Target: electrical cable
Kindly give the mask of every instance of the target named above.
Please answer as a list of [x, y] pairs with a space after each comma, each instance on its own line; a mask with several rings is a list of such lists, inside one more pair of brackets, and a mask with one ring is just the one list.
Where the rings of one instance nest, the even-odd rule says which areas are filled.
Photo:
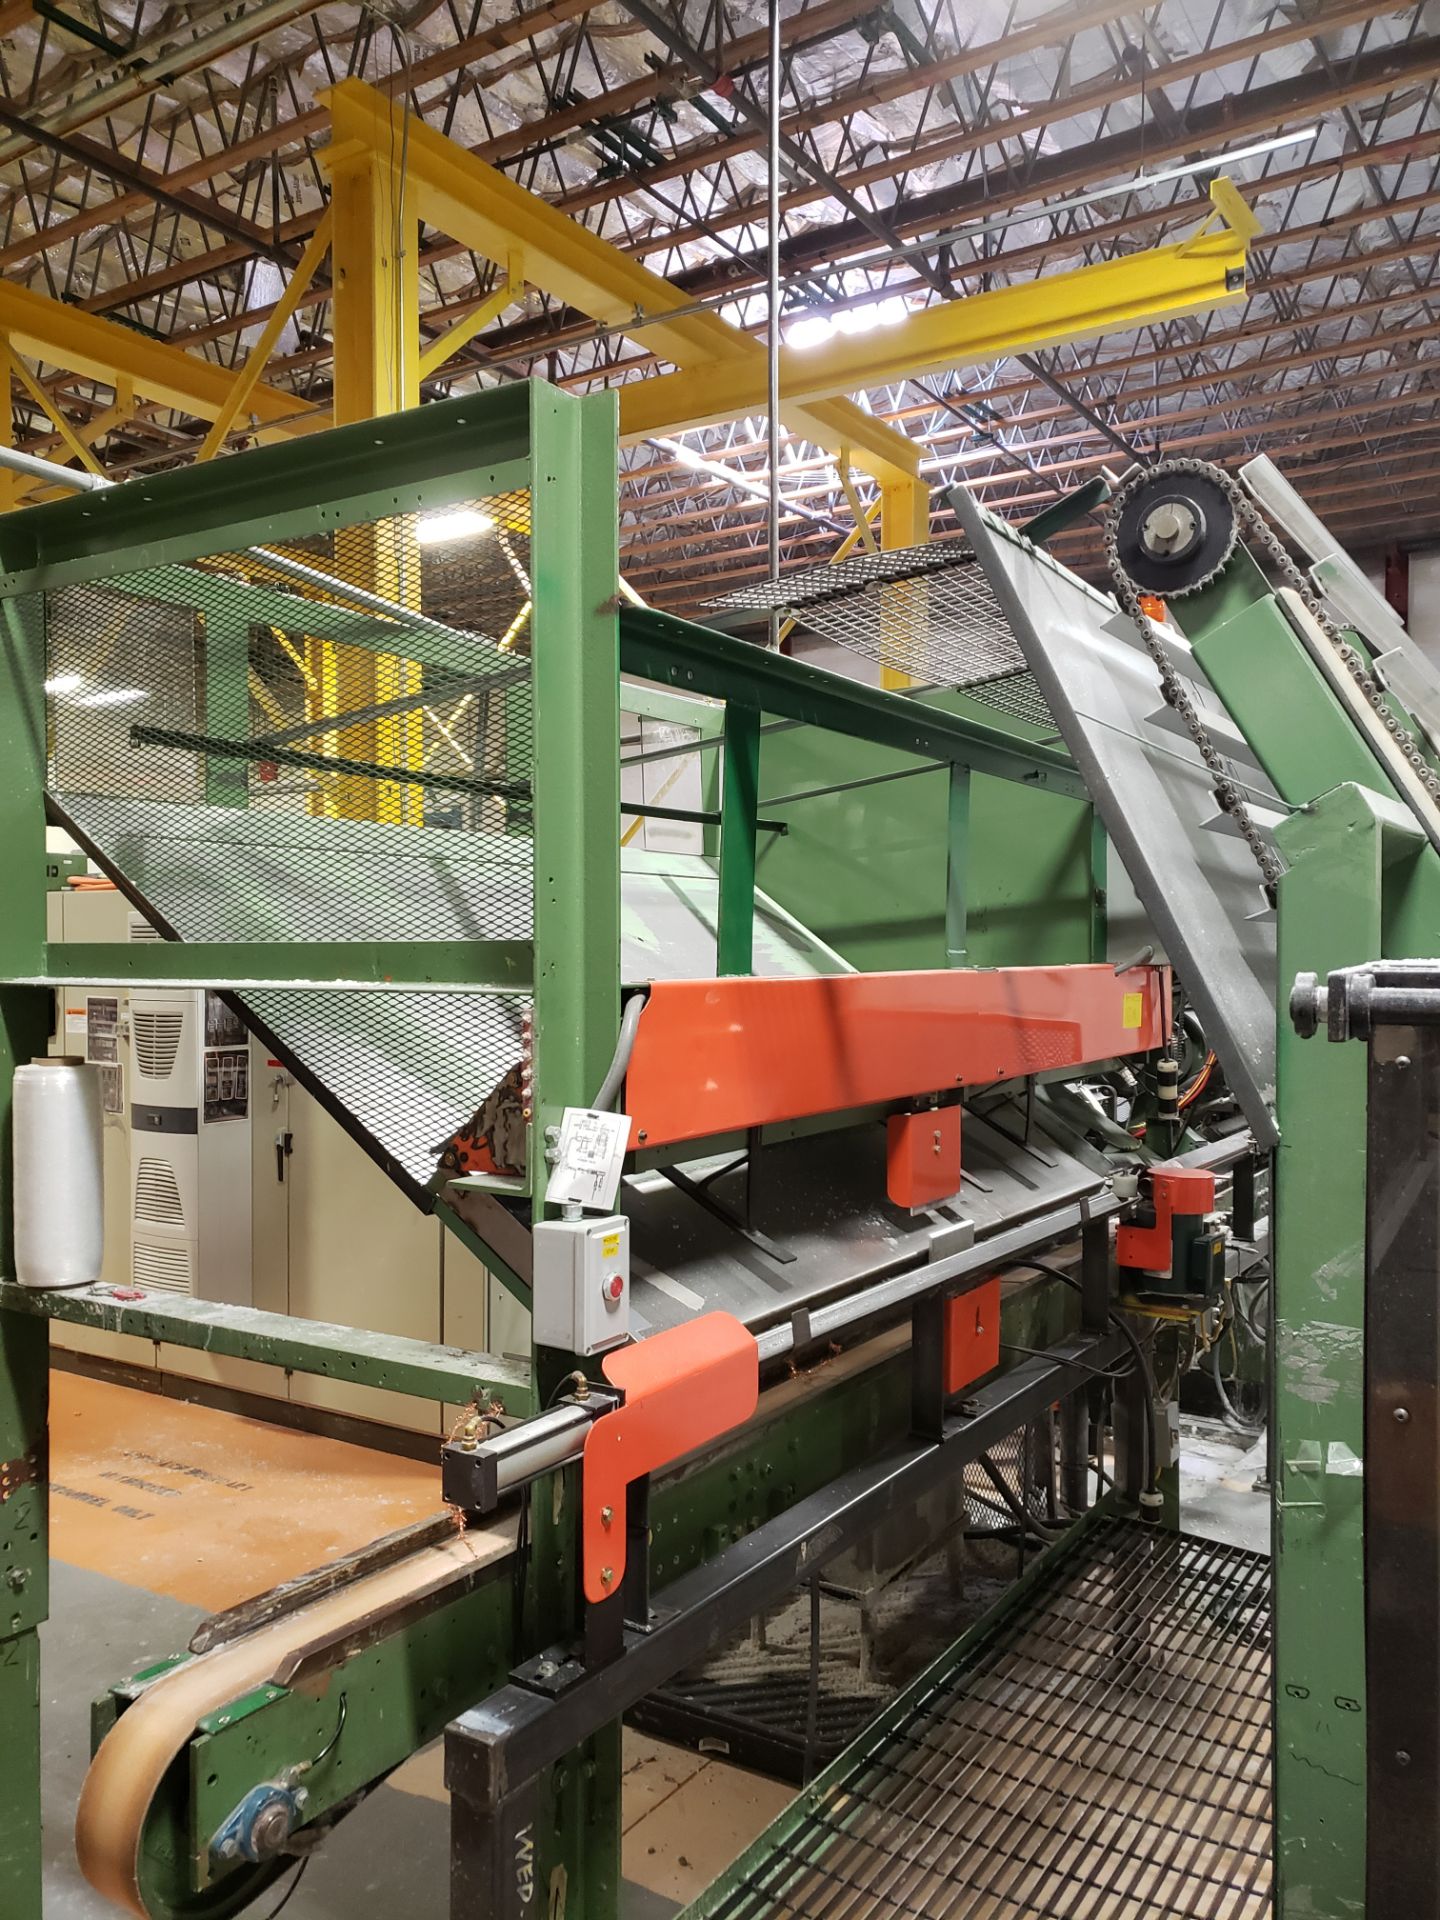
[[1220, 1343], [1217, 1339], [1211, 1349], [1212, 1377], [1228, 1424], [1248, 1434], [1258, 1434], [1262, 1428], [1243, 1418], [1229, 1397], [1220, 1369]]
[[1043, 1538], [1056, 1537], [1066, 1530], [1064, 1525], [1052, 1527], [1030, 1512], [1010, 1487], [987, 1453], [980, 1453], [977, 1462], [1011, 1513], [1021, 1525]]
[[295, 1873], [286, 1891], [278, 1903], [265, 1918], [265, 1920], [278, 1920], [298, 1888], [313, 1855], [307, 1854], [299, 1862]]
[[[1118, 1310], [1107, 1303], [1107, 1318], [1127, 1342], [1143, 1379], [1147, 1396], [1147, 1419], [1142, 1428], [1143, 1451], [1142, 1476], [1146, 1492], [1151, 1490], [1158, 1475], [1158, 1464], [1163, 1450], [1158, 1425], [1156, 1384], [1153, 1370], [1141, 1344], [1128, 1322]], [[1020, 1264], [1057, 1280], [1078, 1294], [1083, 1294], [1081, 1283], [1076, 1277], [1049, 1263], [1030, 1257]]]

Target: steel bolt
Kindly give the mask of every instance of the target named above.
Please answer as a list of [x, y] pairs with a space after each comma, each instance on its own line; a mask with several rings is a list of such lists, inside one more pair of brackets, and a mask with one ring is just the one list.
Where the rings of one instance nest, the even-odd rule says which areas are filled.
[[21, 1567], [11, 1567], [6, 1574], [6, 1583], [12, 1591], [18, 1593], [22, 1591], [28, 1583], [28, 1571]]
[[601, 1516], [602, 1525], [608, 1529], [612, 1525], [614, 1516], [612, 1507], [608, 1505], [601, 1508]]
[[558, 1669], [555, 1662], [543, 1658], [537, 1665], [536, 1672], [538, 1678], [545, 1679], [553, 1678]]
[[1396, 1057], [1394, 1064], [1397, 1069], [1407, 1069], [1412, 1065], [1410, 1056], [1403, 1054]]
[[609, 1587], [613, 1582], [614, 1575], [611, 1567], [606, 1566], [601, 1569], [601, 1581], [604, 1586]]
[[1403, 1749], [1396, 1751], [1395, 1758], [1398, 1765], [1402, 1767], [1406, 1767], [1410, 1764], [1411, 1756], [1409, 1752]]
[[1403, 1407], [1395, 1407], [1393, 1417], [1396, 1422], [1402, 1425], [1409, 1422], [1410, 1414], [1407, 1408]]

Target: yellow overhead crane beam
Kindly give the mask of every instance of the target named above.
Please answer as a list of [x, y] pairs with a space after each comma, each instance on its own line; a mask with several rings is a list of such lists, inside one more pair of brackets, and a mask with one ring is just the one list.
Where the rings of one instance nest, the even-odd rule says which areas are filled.
[[[327, 92], [333, 131], [330, 167], [359, 154], [386, 156], [403, 153], [410, 205], [418, 217], [516, 276], [622, 333], [643, 317], [646, 340], [660, 357], [705, 379], [746, 366], [753, 368], [763, 396], [766, 353], [763, 344], [711, 313], [683, 311], [693, 305], [682, 291], [438, 132], [407, 115], [406, 108], [359, 80], [346, 80]], [[921, 448], [846, 399], [827, 397], [814, 404], [795, 404], [785, 414], [790, 430], [868, 470], [880, 482], [893, 546], [923, 538], [925, 491], [918, 477]], [[632, 426], [626, 411], [634, 406], [630, 385], [619, 389], [622, 434], [631, 440], [670, 429]]]
[[[183, 349], [9, 281], [0, 281], [0, 336], [6, 336], [13, 351], [95, 381], [193, 417], [212, 421], [226, 411], [237, 378], [232, 371]], [[277, 388], [256, 381], [245, 402], [257, 425], [289, 433], [308, 432], [327, 422], [324, 412]]]
[[[622, 434], [632, 441], [765, 410], [765, 345], [710, 312], [695, 312], [681, 291], [358, 80], [329, 90], [334, 137], [326, 156], [331, 177], [337, 419], [362, 418], [416, 401], [420, 376], [438, 365], [441, 343], [420, 354], [417, 274], [419, 225], [427, 223], [498, 263], [507, 292], [528, 281], [621, 333], [643, 320], [648, 343], [680, 371], [625, 384], [619, 391]], [[1212, 183], [1212, 219], [1184, 241], [915, 311], [897, 326], [837, 337], [812, 350], [781, 349], [781, 392], [788, 429], [875, 476], [881, 489], [883, 545], [905, 545], [926, 538], [929, 496], [919, 473], [922, 449], [845, 396], [910, 374], [975, 365], [1059, 341], [1089, 337], [1244, 299], [1247, 244], [1260, 225], [1229, 181]], [[237, 374], [199, 356], [11, 282], [0, 282], [0, 336], [11, 350], [204, 420], [227, 422], [241, 412], [260, 436], [308, 432], [326, 423], [327, 413], [259, 380], [256, 361]], [[451, 349], [473, 330], [464, 323], [448, 337]]]
[[[1227, 178], [1211, 183], [1212, 215], [1195, 233], [1180, 241], [915, 310], [895, 325], [858, 334], [838, 334], [811, 349], [781, 348], [780, 393], [789, 420], [800, 407], [817, 407], [836, 395], [859, 391], [909, 376], [980, 365], [1054, 344], [1091, 338], [1245, 299], [1247, 244], [1261, 225]], [[738, 358], [708, 368], [661, 375], [622, 390], [622, 426], [637, 436], [671, 434], [735, 417], [765, 406], [766, 382], [762, 353], [759, 366]]]

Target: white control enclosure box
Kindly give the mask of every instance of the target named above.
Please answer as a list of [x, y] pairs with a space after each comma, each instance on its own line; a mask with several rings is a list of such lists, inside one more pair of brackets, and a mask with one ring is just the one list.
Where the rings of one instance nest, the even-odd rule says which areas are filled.
[[532, 1311], [535, 1342], [580, 1355], [594, 1355], [624, 1342], [630, 1331], [630, 1271], [628, 1219], [621, 1215], [541, 1222], [533, 1230]]

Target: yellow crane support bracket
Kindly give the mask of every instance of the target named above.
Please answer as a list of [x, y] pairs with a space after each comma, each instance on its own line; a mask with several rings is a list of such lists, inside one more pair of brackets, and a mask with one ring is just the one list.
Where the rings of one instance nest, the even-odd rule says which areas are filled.
[[8, 371], [19, 381], [21, 386], [50, 422], [71, 455], [78, 459], [81, 467], [94, 474], [103, 477], [103, 469], [89, 447], [39, 381], [12, 347], [7, 354]]
[[469, 313], [424, 347], [419, 360], [419, 373], [422, 380], [429, 378], [520, 295], [524, 285], [523, 267], [519, 254], [511, 252], [502, 282]]
[[[201, 357], [9, 281], [0, 280], [0, 330], [15, 352], [115, 388], [127, 382], [135, 395], [195, 418], [213, 420], [224, 410], [236, 379], [231, 371]], [[251, 410], [261, 427], [288, 433], [308, 432], [328, 423], [328, 413], [279, 389], [257, 382], [250, 397]]]
[[[728, 380], [733, 369], [750, 368], [761, 399], [757, 411], [764, 411], [766, 353], [763, 344], [712, 313], [679, 312], [691, 304], [686, 295], [627, 255], [521, 187], [360, 80], [346, 80], [320, 97], [328, 100], [336, 146], [360, 146], [381, 157], [404, 152], [406, 181], [419, 218], [503, 267], [517, 262], [523, 279], [621, 333], [643, 318], [646, 344], [661, 357], [702, 380]], [[855, 460], [883, 484], [911, 480], [918, 472], [922, 449], [848, 400], [831, 399], [787, 410], [788, 428], [837, 456], [848, 446]], [[629, 441], [670, 429], [638, 426], [626, 416], [641, 388], [655, 383], [643, 382], [620, 388], [621, 436]]]
[[[1246, 293], [1246, 249], [1259, 224], [1229, 180], [1217, 178], [1210, 190], [1215, 212], [1198, 231], [1181, 241], [916, 310], [896, 325], [865, 333], [839, 334], [810, 349], [781, 348], [780, 390], [788, 421], [796, 410], [908, 376], [977, 365], [1062, 342], [1081, 340], [1243, 300]], [[637, 437], [677, 433], [764, 408], [766, 372], [761, 361], [735, 359], [700, 374], [686, 369], [622, 388], [622, 426]]]
[[196, 459], [200, 462], [209, 459], [219, 450], [243, 412], [281, 336], [330, 247], [330, 214], [328, 208], [320, 219], [282, 295], [275, 305], [244, 365], [234, 377], [229, 399], [212, 423]]

